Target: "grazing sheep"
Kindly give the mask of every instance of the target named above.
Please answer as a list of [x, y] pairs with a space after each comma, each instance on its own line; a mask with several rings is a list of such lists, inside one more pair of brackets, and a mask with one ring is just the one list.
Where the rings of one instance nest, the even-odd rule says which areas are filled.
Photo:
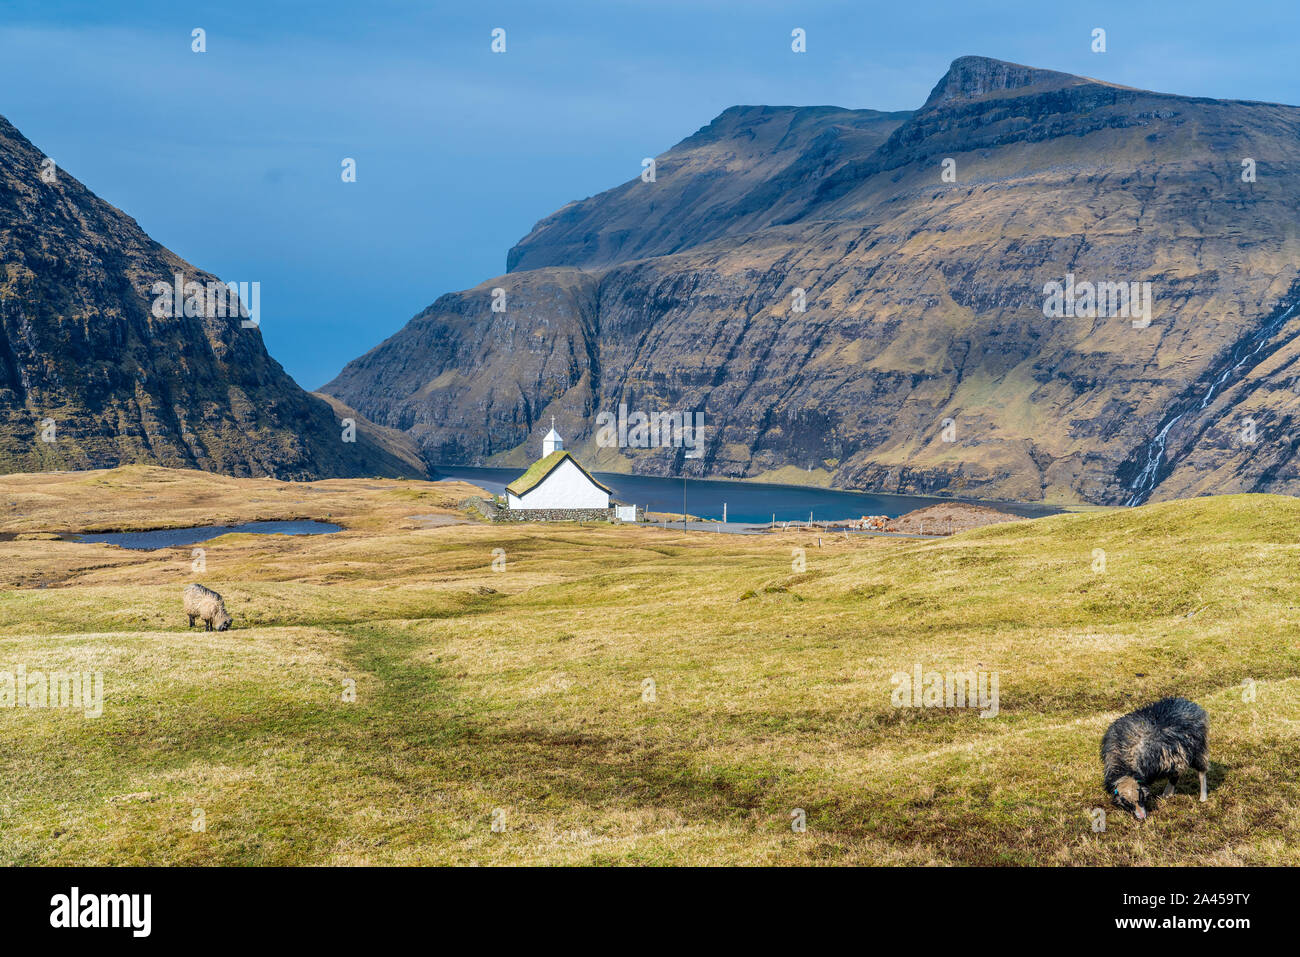
[[1174, 697], [1160, 700], [1121, 717], [1111, 724], [1103, 736], [1101, 747], [1105, 786], [1114, 804], [1140, 820], [1145, 819], [1151, 794], [1148, 786], [1159, 778], [1166, 778], [1168, 783], [1161, 797], [1173, 794], [1180, 774], [1192, 767], [1199, 773], [1201, 802], [1207, 801], [1208, 745], [1208, 716], [1200, 706], [1186, 699]]
[[205, 622], [205, 631], [225, 631], [231, 626], [232, 619], [226, 611], [221, 595], [199, 584], [191, 584], [184, 589], [184, 610], [189, 619], [189, 627], [193, 627], [197, 617]]

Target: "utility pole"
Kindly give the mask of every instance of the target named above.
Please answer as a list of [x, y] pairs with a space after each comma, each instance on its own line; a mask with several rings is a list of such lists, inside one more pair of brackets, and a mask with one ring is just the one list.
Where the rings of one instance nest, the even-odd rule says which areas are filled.
[[685, 468], [683, 464], [683, 527], [684, 533], [687, 529], [687, 481]]

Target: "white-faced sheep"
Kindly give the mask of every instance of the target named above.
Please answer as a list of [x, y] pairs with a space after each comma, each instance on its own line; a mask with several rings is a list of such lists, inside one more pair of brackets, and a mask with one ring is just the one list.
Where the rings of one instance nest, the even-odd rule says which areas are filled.
[[193, 627], [196, 619], [202, 619], [205, 623], [205, 631], [226, 631], [230, 626], [233, 620], [226, 611], [221, 595], [199, 584], [191, 584], [184, 589], [184, 610], [189, 619], [189, 627]]

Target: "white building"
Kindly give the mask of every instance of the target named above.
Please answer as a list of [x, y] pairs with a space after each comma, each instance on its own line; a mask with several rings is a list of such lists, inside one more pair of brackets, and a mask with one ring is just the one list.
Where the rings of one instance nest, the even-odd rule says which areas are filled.
[[506, 486], [507, 502], [510, 509], [609, 509], [611, 490], [593, 478], [563, 447], [563, 440], [555, 430], [553, 421], [552, 428], [543, 439], [543, 456], [516, 480]]

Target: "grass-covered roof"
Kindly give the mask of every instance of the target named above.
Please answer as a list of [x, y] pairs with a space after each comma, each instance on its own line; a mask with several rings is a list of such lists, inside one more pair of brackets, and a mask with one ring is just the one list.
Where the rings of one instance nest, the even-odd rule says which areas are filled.
[[595, 485], [609, 494], [610, 489], [591, 476], [569, 452], [562, 450], [557, 450], [533, 463], [520, 477], [506, 486], [506, 491], [516, 496], [522, 496], [542, 482], [563, 460], [568, 459]]

